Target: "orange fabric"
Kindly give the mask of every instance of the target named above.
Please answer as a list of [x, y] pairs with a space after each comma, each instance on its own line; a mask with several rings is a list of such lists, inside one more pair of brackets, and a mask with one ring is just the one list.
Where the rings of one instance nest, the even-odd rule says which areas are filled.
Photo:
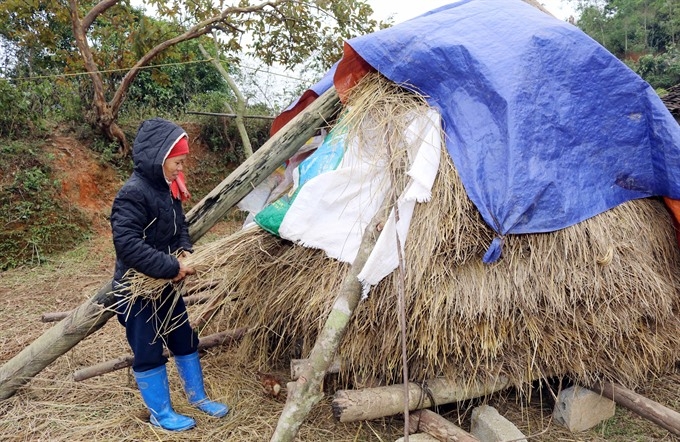
[[[334, 85], [342, 102], [346, 101], [349, 90], [364, 76], [369, 72], [374, 71], [373, 67], [364, 60], [346, 42], [344, 45], [344, 55], [338, 66], [334, 75]], [[318, 94], [311, 90], [305, 91], [298, 101], [292, 108], [281, 113], [274, 120], [270, 129], [270, 136], [272, 136], [303, 110], [317, 98]]]
[[345, 102], [349, 92], [358, 82], [362, 78], [369, 72], [376, 70], [362, 58], [350, 45], [345, 42], [343, 50], [343, 57], [337, 67], [334, 77], [334, 83], [341, 101]]
[[673, 219], [673, 223], [675, 230], [676, 236], [676, 240], [680, 247], [680, 200], [677, 200], [666, 197], [663, 198], [665, 204]]
[[313, 90], [306, 90], [295, 105], [294, 107], [279, 114], [274, 120], [270, 129], [270, 136], [273, 136], [277, 132], [299, 113], [315, 100], [318, 96]]
[[179, 199], [184, 202], [189, 199], [191, 195], [186, 186], [184, 174], [180, 171], [177, 178], [170, 184], [170, 188], [172, 195], [175, 199]]

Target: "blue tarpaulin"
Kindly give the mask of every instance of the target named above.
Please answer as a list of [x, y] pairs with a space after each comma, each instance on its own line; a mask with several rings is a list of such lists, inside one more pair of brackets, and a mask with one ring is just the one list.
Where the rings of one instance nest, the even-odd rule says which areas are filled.
[[[633, 199], [652, 196], [680, 197], [680, 128], [651, 87], [636, 74], [599, 44], [573, 25], [554, 18], [519, 0], [468, 0], [451, 4], [390, 28], [351, 40], [347, 42], [366, 62], [395, 83], [404, 84], [426, 96], [430, 104], [441, 112], [446, 135], [446, 145], [469, 196], [485, 220], [499, 234], [484, 258], [486, 263], [499, 259], [503, 235], [554, 231], [567, 227]], [[330, 87], [326, 79], [321, 89]]]

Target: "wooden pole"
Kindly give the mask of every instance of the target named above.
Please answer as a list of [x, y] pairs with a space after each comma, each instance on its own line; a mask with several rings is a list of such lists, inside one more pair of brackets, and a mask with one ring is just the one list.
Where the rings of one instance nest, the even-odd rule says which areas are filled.
[[409, 415], [410, 431], [414, 433], [420, 432], [429, 434], [437, 440], [441, 442], [480, 442], [477, 438], [465, 431], [435, 412], [428, 410], [419, 410]]
[[[328, 121], [332, 119], [339, 108], [339, 99], [335, 89], [331, 88], [290, 121], [191, 210], [187, 215], [190, 236], [194, 242], [200, 238], [255, 186], [259, 184], [287, 159], [291, 156], [320, 128], [326, 126]], [[103, 326], [115, 314], [109, 308], [115, 303], [110, 282], [105, 285], [89, 300], [74, 310], [65, 318], [0, 367], [0, 400], [6, 399], [15, 394], [17, 390], [59, 357], [75, 346], [83, 339]]]
[[[308, 359], [291, 359], [290, 366], [291, 380], [297, 380], [302, 374], [305, 368], [309, 363]], [[326, 371], [327, 374], [334, 373], [339, 373], [341, 368], [341, 361], [336, 358], [330, 364]]]
[[223, 181], [208, 194], [186, 215], [190, 225], [190, 234], [192, 238], [200, 237], [227, 213], [229, 209], [241, 200], [258, 184], [268, 177], [272, 172], [289, 158], [320, 128], [326, 126], [339, 109], [339, 99], [336, 90], [333, 87], [315, 100], [304, 110], [288, 123], [249, 158], [230, 174], [229, 179]]
[[324, 327], [319, 334], [309, 357], [303, 367], [297, 380], [287, 384], [288, 396], [271, 441], [282, 442], [292, 442], [295, 438], [302, 423], [306, 418], [312, 408], [323, 396], [322, 388], [325, 375], [332, 363], [350, 320], [361, 298], [362, 286], [358, 276], [373, 248], [389, 212], [389, 206], [386, 200], [364, 231], [361, 243], [356, 257], [347, 275], [346, 275]]
[[[382, 387], [368, 388], [360, 390], [338, 390], [335, 394], [332, 404], [334, 416], [341, 422], [351, 422], [363, 420], [371, 420], [394, 415], [402, 413], [404, 408], [404, 385], [392, 385]], [[465, 385], [442, 378], [435, 378], [424, 383], [430, 394], [425, 391], [420, 384], [409, 383], [409, 411], [481, 397], [505, 389], [510, 386], [508, 379], [502, 377], [485, 383], [470, 382]]]
[[642, 417], [651, 421], [674, 434], [680, 436], [680, 413], [673, 410], [621, 386], [606, 382], [602, 382], [593, 385], [589, 388], [594, 391], [622, 406], [632, 411]]
[[[41, 317], [41, 321], [46, 323], [49, 322], [56, 322], [61, 320], [67, 317], [72, 311], [67, 311], [65, 312], [54, 312], [44, 313]], [[191, 296], [183, 296], [184, 301], [186, 306], [205, 303], [211, 297], [207, 295], [193, 295]]]
[[[88, 367], [75, 371], [72, 377], [76, 381], [81, 381], [104, 374], [128, 367], [133, 365], [134, 355], [126, 355]], [[227, 331], [210, 335], [199, 339], [198, 350], [201, 350], [229, 343], [241, 338], [247, 330], [245, 327], [233, 330]], [[163, 353], [166, 357], [170, 356], [166, 348]]]

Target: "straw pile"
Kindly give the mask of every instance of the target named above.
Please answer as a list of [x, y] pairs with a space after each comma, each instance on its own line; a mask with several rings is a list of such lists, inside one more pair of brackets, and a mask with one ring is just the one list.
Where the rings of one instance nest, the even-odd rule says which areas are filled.
[[[663, 204], [653, 198], [630, 202], [569, 228], [546, 234], [519, 235], [506, 238], [502, 259], [493, 265], [482, 264], [482, 257], [493, 235], [467, 196], [449, 156], [443, 152], [431, 203], [417, 205], [405, 252], [408, 367], [412, 381], [441, 375], [462, 382], [504, 374], [518, 387], [533, 379], [564, 374], [584, 383], [603, 378], [633, 387], [649, 375], [669, 371], [680, 355], [676, 342], [680, 332], [678, 317], [680, 260], [671, 222]], [[240, 345], [240, 352], [264, 367], [309, 355], [349, 266], [326, 257], [323, 252], [295, 245], [254, 227], [210, 244], [209, 254], [198, 251], [189, 259], [205, 268], [203, 275], [219, 284], [210, 292], [220, 307], [210, 327], [221, 329], [249, 327], [250, 331]], [[401, 382], [401, 360], [397, 304], [397, 281], [394, 273], [373, 289], [368, 299], [360, 304], [338, 354], [343, 362], [340, 380], [345, 386], [366, 378], [388, 383]], [[356, 87], [344, 121], [369, 121], [393, 140], [400, 138], [395, 120], [380, 115], [396, 116], [424, 111], [423, 100], [374, 75]], [[353, 125], [353, 136], [360, 136], [361, 125]]]

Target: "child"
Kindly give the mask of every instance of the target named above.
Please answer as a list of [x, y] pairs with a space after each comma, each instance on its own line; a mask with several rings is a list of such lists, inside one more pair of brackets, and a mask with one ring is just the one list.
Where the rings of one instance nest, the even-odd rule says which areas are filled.
[[[170, 280], [156, 300], [138, 297], [131, 302], [125, 297], [117, 318], [126, 327], [126, 336], [134, 354], [133, 372], [142, 397], [151, 414], [150, 423], [175, 432], [195, 427], [194, 419], [175, 412], [171, 405], [166, 367], [167, 359], [163, 354], [164, 343], [173, 356], [190, 403], [210, 415], [221, 418], [229, 412], [228, 406], [208, 399], [205, 392], [200, 362], [197, 350], [198, 336], [189, 324], [185, 305], [180, 296], [176, 303], [173, 283], [180, 282], [184, 277], [195, 273], [194, 269], [183, 264], [182, 257], [193, 250], [181, 202], [189, 197], [182, 172], [189, 150], [187, 133], [178, 125], [160, 118], [154, 118], [141, 123], [133, 147], [134, 171], [118, 193], [112, 205], [111, 221], [116, 260], [113, 289], [124, 293], [126, 284], [124, 274], [131, 268], [150, 277]], [[172, 317], [173, 324], [167, 328], [163, 324], [166, 317]]]

